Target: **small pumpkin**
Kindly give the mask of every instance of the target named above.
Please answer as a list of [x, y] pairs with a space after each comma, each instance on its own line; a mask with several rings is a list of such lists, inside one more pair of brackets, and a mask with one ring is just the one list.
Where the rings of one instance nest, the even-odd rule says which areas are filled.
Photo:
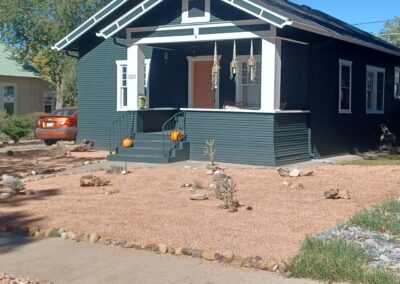
[[176, 131], [171, 132], [170, 136], [170, 140], [174, 142], [180, 142], [178, 141], [182, 140], [183, 136], [182, 132], [178, 130], [174, 130]]
[[132, 148], [134, 145], [133, 140], [129, 138], [125, 138], [122, 142], [122, 146], [125, 148]]

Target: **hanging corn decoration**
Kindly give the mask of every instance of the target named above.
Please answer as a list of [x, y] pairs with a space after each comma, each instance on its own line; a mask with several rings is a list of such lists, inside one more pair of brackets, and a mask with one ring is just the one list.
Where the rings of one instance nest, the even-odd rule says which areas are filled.
[[253, 44], [253, 40], [251, 40], [250, 58], [248, 59], [247, 64], [247, 71], [249, 76], [250, 74], [250, 81], [253, 82], [255, 81], [256, 66], [256, 62], [254, 58]]
[[239, 70], [239, 68], [236, 55], [236, 41], [234, 41], [233, 50], [233, 56], [232, 60], [230, 64], [230, 79], [235, 81], [236, 83], [237, 79], [237, 74]]
[[212, 69], [211, 78], [212, 86], [212, 90], [216, 90], [218, 88], [219, 76], [219, 71], [220, 67], [218, 63], [217, 47], [217, 43], [215, 41], [214, 54], [214, 63]]

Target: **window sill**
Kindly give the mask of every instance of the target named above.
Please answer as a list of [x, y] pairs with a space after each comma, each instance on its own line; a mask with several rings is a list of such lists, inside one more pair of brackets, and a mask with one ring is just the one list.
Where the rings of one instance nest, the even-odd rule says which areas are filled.
[[384, 111], [366, 111], [366, 114], [384, 114]]
[[339, 114], [352, 114], [352, 111], [350, 110], [339, 110]]

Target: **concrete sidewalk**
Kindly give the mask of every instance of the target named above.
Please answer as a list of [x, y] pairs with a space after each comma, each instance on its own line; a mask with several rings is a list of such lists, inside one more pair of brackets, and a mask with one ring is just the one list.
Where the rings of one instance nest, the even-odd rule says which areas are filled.
[[66, 283], [70, 284], [77, 283], [111, 283], [115, 284], [119, 283], [162, 284], [167, 283], [188, 284], [192, 283], [207, 284], [227, 283], [232, 284], [246, 283], [251, 284], [261, 283], [276, 284], [312, 284], [317, 282], [306, 280], [290, 279], [282, 278], [267, 272], [235, 268], [182, 256], [161, 255], [132, 249], [125, 249], [96, 244], [84, 243], [76, 243], [71, 241], [59, 239], [35, 240], [4, 233], [0, 233], [0, 272], [9, 273], [19, 277], [26, 277], [52, 281], [58, 284]]

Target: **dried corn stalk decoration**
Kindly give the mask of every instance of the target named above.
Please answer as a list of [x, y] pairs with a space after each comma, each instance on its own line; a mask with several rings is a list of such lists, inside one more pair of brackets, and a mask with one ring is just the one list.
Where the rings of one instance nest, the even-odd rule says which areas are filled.
[[247, 64], [247, 71], [249, 76], [250, 74], [250, 81], [253, 82], [255, 81], [256, 65], [256, 61], [254, 58], [253, 44], [253, 40], [251, 40], [250, 58], [248, 59]]
[[216, 90], [218, 88], [219, 76], [219, 71], [220, 67], [218, 63], [217, 47], [217, 43], [215, 41], [214, 54], [214, 63], [212, 69], [211, 78], [212, 86], [212, 90]]
[[237, 74], [239, 70], [239, 67], [236, 55], [236, 41], [234, 41], [233, 50], [233, 56], [232, 60], [230, 64], [230, 79], [235, 81], [236, 83], [237, 79]]

